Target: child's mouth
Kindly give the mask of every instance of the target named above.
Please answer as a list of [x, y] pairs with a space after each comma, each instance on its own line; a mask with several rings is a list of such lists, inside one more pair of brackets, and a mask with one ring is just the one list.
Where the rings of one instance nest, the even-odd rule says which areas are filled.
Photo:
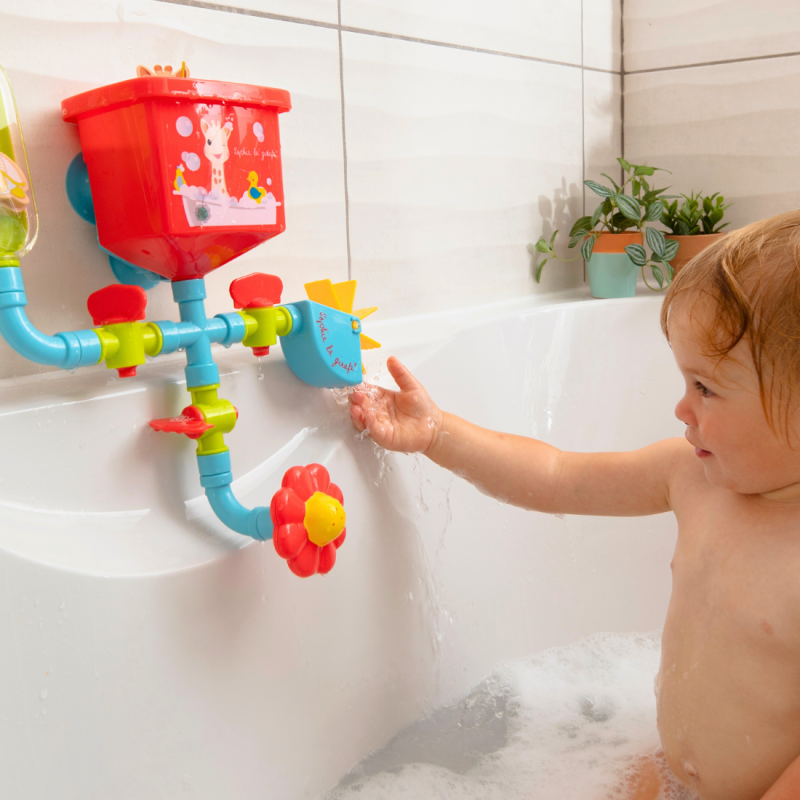
[[696, 450], [696, 454], [699, 458], [703, 458], [707, 457], [711, 455], [711, 452], [697, 447], [694, 449]]

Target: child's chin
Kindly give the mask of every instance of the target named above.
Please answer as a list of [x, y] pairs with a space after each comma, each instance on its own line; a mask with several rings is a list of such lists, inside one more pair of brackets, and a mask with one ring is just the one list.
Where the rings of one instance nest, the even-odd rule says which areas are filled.
[[702, 460], [706, 480], [713, 486], [740, 492], [739, 486], [739, 482], [733, 477], [719, 469], [719, 464], [710, 458], [707, 458]]

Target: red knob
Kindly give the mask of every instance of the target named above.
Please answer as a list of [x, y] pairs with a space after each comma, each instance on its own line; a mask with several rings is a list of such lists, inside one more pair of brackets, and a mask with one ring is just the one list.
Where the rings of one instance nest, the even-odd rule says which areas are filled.
[[113, 284], [91, 294], [87, 301], [87, 307], [92, 318], [94, 326], [101, 326], [143, 320], [145, 316], [147, 297], [145, 290], [140, 287], [117, 284]]
[[277, 276], [261, 273], [253, 273], [234, 280], [230, 285], [229, 291], [236, 309], [274, 306], [280, 302], [283, 285], [281, 279]]
[[150, 427], [157, 431], [181, 433], [192, 439], [197, 439], [206, 431], [214, 426], [205, 421], [202, 412], [196, 407], [191, 405], [183, 409], [181, 416], [173, 418], [164, 418], [149, 421]]

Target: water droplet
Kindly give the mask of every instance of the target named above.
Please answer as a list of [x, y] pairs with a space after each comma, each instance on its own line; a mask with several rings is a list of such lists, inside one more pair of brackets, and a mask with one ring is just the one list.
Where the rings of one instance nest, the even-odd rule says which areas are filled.
[[39, 695], [42, 700], [46, 699], [48, 695], [48, 691], [44, 688], [40, 693]]
[[66, 602], [62, 601], [59, 607], [62, 611], [65, 607], [65, 603]]
[[183, 347], [178, 347], [177, 350], [177, 352], [184, 352], [185, 348]]
[[258, 380], [263, 380], [264, 376], [262, 373], [259, 373], [257, 377]]

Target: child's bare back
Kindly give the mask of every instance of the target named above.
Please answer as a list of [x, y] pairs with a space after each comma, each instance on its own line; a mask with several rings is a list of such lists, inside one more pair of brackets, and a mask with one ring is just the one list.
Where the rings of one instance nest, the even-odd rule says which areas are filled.
[[[680, 530], [673, 560], [672, 594], [663, 634], [661, 667], [655, 682], [659, 732], [666, 762], [676, 777], [706, 800], [797, 800], [800, 796], [800, 371], [800, 212], [792, 212], [728, 235], [684, 268], [667, 294], [662, 321], [687, 388], [674, 413], [686, 426], [686, 438], [662, 441], [631, 453], [566, 453], [540, 441], [482, 429], [439, 409], [412, 375], [394, 358], [387, 363], [400, 391], [368, 387], [352, 396], [351, 415], [354, 425], [387, 449], [422, 453], [472, 482], [482, 491], [516, 505], [550, 513], [631, 516], [673, 511]], [[644, 758], [639, 774], [630, 779], [629, 794], [639, 800], [654, 800], [661, 795], [657, 764]]]

